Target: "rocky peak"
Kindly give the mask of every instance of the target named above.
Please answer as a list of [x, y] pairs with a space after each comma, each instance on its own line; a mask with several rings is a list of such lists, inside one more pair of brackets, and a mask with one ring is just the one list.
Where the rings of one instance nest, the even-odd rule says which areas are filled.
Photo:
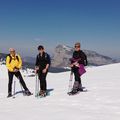
[[[68, 46], [62, 45], [58, 45], [55, 49], [54, 54], [53, 52], [52, 66], [55, 67], [68, 67], [69, 65], [69, 60], [72, 56], [74, 49], [74, 48]], [[116, 62], [116, 61], [111, 58], [110, 57], [99, 54], [97, 52], [89, 50], [83, 50], [87, 56], [89, 65], [95, 65], [95, 66], [108, 64]]]

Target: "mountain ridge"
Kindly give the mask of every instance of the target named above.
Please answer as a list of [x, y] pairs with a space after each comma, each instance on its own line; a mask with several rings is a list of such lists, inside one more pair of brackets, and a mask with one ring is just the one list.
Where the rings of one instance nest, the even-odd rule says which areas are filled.
[[[52, 64], [55, 68], [55, 66], [60, 67], [67, 67], [69, 64], [69, 60], [72, 56], [73, 50], [74, 52], [74, 48], [68, 46], [62, 45], [61, 44], [59, 45], [55, 48], [54, 54], [53, 52]], [[113, 63], [114, 63], [118, 62], [112, 58], [108, 57], [109, 56], [102, 55], [94, 51], [88, 50], [83, 50], [85, 49], [81, 50], [86, 53], [85, 54], [87, 55], [89, 65], [99, 66]]]
[[[74, 51], [74, 48], [73, 48], [69, 46], [58, 44], [60, 45], [57, 45], [53, 53], [53, 56], [51, 58], [51, 71], [54, 71], [55, 73], [55, 69], [57, 71], [62, 71], [67, 70], [63, 68], [69, 67], [69, 62], [70, 64], [69, 59], [71, 58]], [[84, 50], [83, 48], [83, 53], [84, 51], [87, 56], [89, 65], [96, 66], [106, 65], [109, 64], [116, 63], [120, 62], [119, 60], [116, 60], [107, 56], [103, 55], [100, 54], [94, 51], [90, 50]], [[34, 70], [35, 63], [35, 59], [37, 58], [27, 56], [22, 58], [23, 60], [23, 66], [26, 67], [33, 68]], [[5, 62], [5, 59], [7, 55], [8, 54], [2, 53], [0, 53], [0, 58], [2, 62], [4, 60]]]

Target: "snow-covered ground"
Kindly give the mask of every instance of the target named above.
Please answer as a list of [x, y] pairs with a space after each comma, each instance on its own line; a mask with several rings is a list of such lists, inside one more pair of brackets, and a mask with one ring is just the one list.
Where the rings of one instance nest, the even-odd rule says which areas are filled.
[[[49, 73], [47, 78], [48, 84], [48, 89], [50, 89], [51, 90], [50, 95], [45, 98], [39, 99], [35, 98], [34, 95], [29, 97], [21, 95], [23, 94], [21, 93], [17, 94], [15, 99], [10, 98], [6, 98], [7, 94], [7, 86], [8, 80], [6, 67], [3, 65], [0, 66], [0, 120], [120, 120], [120, 68], [120, 64], [110, 64], [112, 65], [108, 65], [99, 67], [95, 67], [87, 68], [87, 72], [82, 78], [83, 87], [84, 85], [88, 90], [88, 92], [83, 92], [75, 96], [69, 96], [67, 95], [68, 87], [69, 76], [70, 72], [60, 73], [52, 74], [54, 73]], [[30, 90], [34, 93], [35, 89], [35, 77], [24, 77], [25, 81]], [[21, 89], [18, 80], [17, 81], [15, 77], [14, 79], [16, 80], [17, 88], [17, 92], [21, 91]]]

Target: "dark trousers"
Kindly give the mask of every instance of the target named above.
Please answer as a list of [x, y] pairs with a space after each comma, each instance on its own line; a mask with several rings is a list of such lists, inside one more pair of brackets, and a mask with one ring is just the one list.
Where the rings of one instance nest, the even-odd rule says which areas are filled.
[[44, 91], [48, 90], [47, 89], [47, 85], [46, 78], [48, 72], [46, 73], [42, 73], [42, 71], [40, 71], [39, 70], [38, 75], [40, 82], [40, 89]]
[[16, 72], [12, 72], [8, 71], [9, 82], [8, 85], [8, 93], [11, 94], [12, 93], [12, 89], [13, 77], [14, 75], [19, 79], [20, 83], [23, 87], [26, 92], [28, 89], [26, 86], [26, 85], [20, 72], [21, 71]]
[[72, 69], [73, 74], [74, 72], [75, 81], [73, 87], [74, 89], [74, 87], [77, 88], [81, 88], [82, 87], [81, 78], [79, 73], [79, 69], [78, 71], [79, 68], [75, 68], [77, 67], [73, 68]]

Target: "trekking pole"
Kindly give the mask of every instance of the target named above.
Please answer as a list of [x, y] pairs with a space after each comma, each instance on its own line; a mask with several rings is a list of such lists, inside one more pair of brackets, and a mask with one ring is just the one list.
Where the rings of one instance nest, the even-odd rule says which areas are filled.
[[36, 78], [35, 89], [35, 97], [38, 97], [39, 91], [39, 85], [38, 74], [36, 74]]
[[71, 92], [72, 86], [73, 76], [73, 72], [71, 70], [70, 76], [68, 89], [68, 93]]
[[35, 79], [36, 77], [35, 84], [35, 97], [37, 97], [37, 74], [35, 74]]
[[37, 75], [37, 88], [38, 86], [37, 92], [38, 97], [39, 95], [39, 80]]
[[24, 97], [24, 91], [22, 86], [20, 82], [20, 84], [21, 90], [23, 94]]
[[16, 81], [14, 79], [14, 89], [13, 94], [13, 98], [15, 98], [15, 94], [16, 90], [15, 91], [16, 87]]
[[23, 93], [23, 97], [24, 95], [24, 91], [22, 86], [20, 82], [20, 78], [18, 76], [17, 78], [19, 81], [22, 93]]

